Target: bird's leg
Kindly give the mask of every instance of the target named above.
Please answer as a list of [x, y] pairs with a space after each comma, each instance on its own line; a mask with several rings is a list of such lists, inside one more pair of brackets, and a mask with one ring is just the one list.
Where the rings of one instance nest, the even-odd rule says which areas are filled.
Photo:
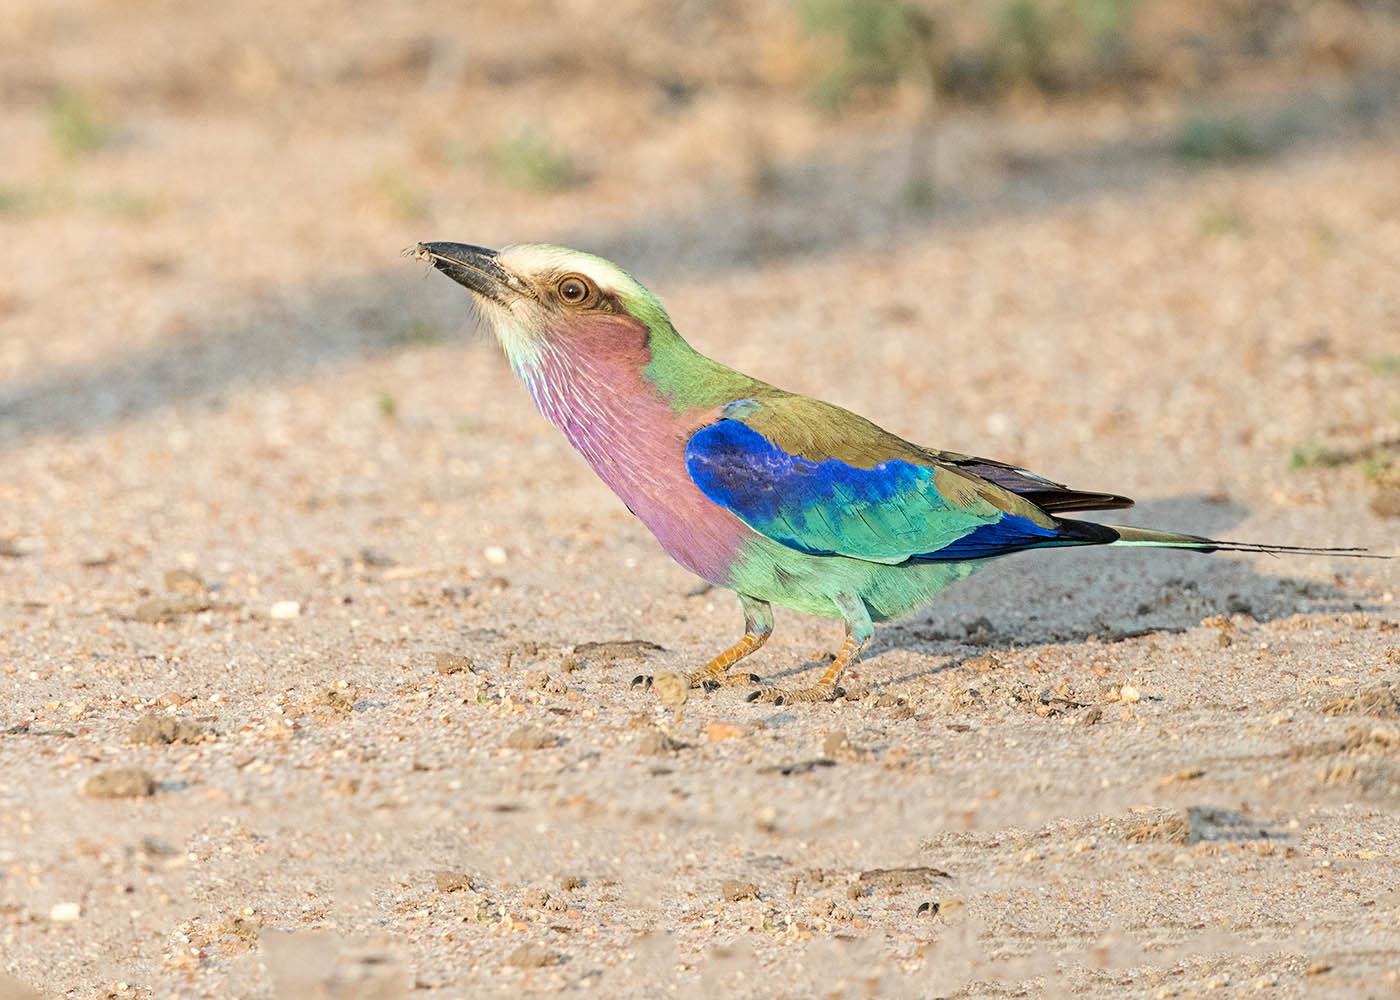
[[[727, 674], [729, 668], [761, 647], [771, 635], [773, 624], [771, 604], [739, 593], [739, 598], [745, 619], [746, 633], [740, 640], [710, 661], [704, 667], [683, 676], [688, 687], [702, 687], [709, 690], [722, 686], [759, 683], [757, 675], [747, 673]], [[639, 675], [632, 679], [632, 686], [652, 687], [655, 679], [651, 675]]]
[[863, 601], [843, 595], [836, 601], [847, 622], [847, 635], [842, 647], [817, 683], [811, 687], [800, 689], [768, 688], [753, 693], [747, 700], [786, 704], [835, 700], [842, 692], [837, 685], [844, 672], [858, 657], [861, 650], [874, 633], [873, 623]]
[[739, 598], [744, 613], [746, 632], [740, 640], [711, 660], [703, 667], [691, 673], [687, 678], [691, 687], [712, 687], [758, 683], [758, 676], [748, 673], [728, 674], [729, 668], [762, 647], [772, 633], [773, 621], [771, 604], [740, 593]]

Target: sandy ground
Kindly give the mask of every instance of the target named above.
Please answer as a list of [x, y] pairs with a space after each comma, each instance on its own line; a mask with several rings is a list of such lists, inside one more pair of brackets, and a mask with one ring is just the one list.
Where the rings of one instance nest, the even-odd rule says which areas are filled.
[[[397, 254], [419, 239], [564, 241], [614, 255], [657, 291], [694, 345], [759, 377], [849, 406], [915, 441], [1017, 461], [1062, 481], [1139, 497], [1124, 520], [1239, 539], [1399, 550], [1395, 496], [1374, 478], [1400, 440], [1400, 144], [1394, 119], [1325, 84], [1289, 98], [1291, 140], [1273, 156], [1237, 166], [1186, 167], [1163, 149], [1161, 108], [949, 114], [939, 152], [940, 202], [919, 215], [893, 195], [907, 131], [896, 113], [833, 122], [769, 96], [708, 90], [678, 111], [632, 81], [597, 84], [609, 115], [567, 87], [551, 120], [589, 177], [561, 192], [520, 192], [493, 174], [483, 151], [505, 122], [539, 120], [549, 74], [441, 88], [450, 57], [378, 65], [414, 38], [395, 8], [376, 26], [328, 4], [306, 80], [278, 71], [280, 54], [310, 29], [258, 18], [199, 27], [208, 50], [167, 44], [190, 26], [172, 11], [0, 20], [10, 39], [48, 46], [58, 68], [84, 66], [112, 132], [99, 148], [66, 157], [54, 150], [52, 110], [23, 87], [33, 48], [0, 60], [6, 204], [0, 229], [0, 997], [450, 997], [587, 992], [600, 996], [1400, 996], [1400, 562], [1097, 551], [1019, 556], [989, 567], [912, 621], [882, 628], [839, 703], [788, 708], [746, 703], [740, 689], [693, 695], [679, 720], [632, 676], [693, 668], [739, 635], [733, 596], [696, 587], [533, 410], [493, 345], [474, 335], [463, 290]], [[820, 663], [839, 638], [839, 625], [780, 611], [774, 638], [751, 664], [770, 683]], [[772, 143], [756, 181], [744, 138], [758, 115]]]

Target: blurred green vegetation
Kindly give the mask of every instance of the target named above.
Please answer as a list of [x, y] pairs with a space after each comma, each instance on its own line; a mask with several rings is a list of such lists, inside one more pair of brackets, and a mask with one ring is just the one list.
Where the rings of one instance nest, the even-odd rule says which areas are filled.
[[91, 200], [97, 211], [111, 217], [133, 222], [148, 222], [162, 215], [166, 209], [166, 202], [158, 196], [145, 193], [114, 189], [97, 193]]
[[1355, 460], [1350, 450], [1317, 445], [1295, 445], [1290, 456], [1290, 468], [1297, 470], [1312, 468], [1331, 468], [1349, 464]]
[[89, 210], [98, 215], [130, 222], [147, 222], [160, 217], [168, 210], [167, 200], [157, 194], [114, 188], [82, 194], [64, 180], [56, 180], [32, 187], [0, 186], [0, 217], [22, 218], [73, 210]]
[[90, 100], [76, 90], [62, 89], [51, 98], [48, 108], [48, 129], [55, 146], [64, 157], [72, 159], [94, 152], [108, 143], [114, 131], [112, 125], [104, 119]]
[[581, 175], [572, 161], [564, 154], [554, 148], [547, 138], [532, 129], [524, 129], [500, 141], [491, 151], [491, 163], [499, 177], [512, 186], [525, 190], [543, 191], [564, 189], [578, 182]]
[[412, 346], [437, 344], [443, 341], [444, 335], [441, 326], [429, 320], [415, 319], [400, 326], [391, 333], [390, 342], [396, 346]]
[[1290, 467], [1295, 470], [1356, 466], [1366, 479], [1376, 479], [1382, 477], [1400, 462], [1400, 439], [1392, 439], [1373, 444], [1354, 447], [1338, 447], [1318, 445], [1305, 445], [1295, 446], [1290, 457]]
[[835, 109], [846, 103], [861, 88], [880, 90], [892, 87], [913, 71], [924, 69], [926, 45], [933, 32], [933, 23], [929, 14], [920, 7], [902, 0], [800, 0], [800, 14], [809, 33], [836, 39], [840, 54], [834, 64], [821, 75], [815, 84], [812, 97], [819, 106]]
[[0, 187], [0, 217], [7, 216], [22, 216], [30, 214], [33, 209], [33, 198], [31, 193], [17, 188], [9, 187]]
[[429, 197], [425, 190], [419, 186], [411, 172], [395, 167], [385, 167], [377, 170], [371, 179], [370, 188], [378, 204], [393, 217], [402, 221], [416, 221], [425, 218], [429, 211]]
[[1187, 116], [1180, 128], [1174, 146], [1175, 153], [1184, 160], [1206, 163], [1239, 161], [1265, 155], [1268, 151], [1267, 143], [1251, 126], [1247, 120], [1239, 116], [1196, 112]]
[[839, 108], [858, 94], [885, 90], [912, 79], [940, 94], [969, 98], [996, 97], [1015, 87], [1028, 86], [1048, 94], [1098, 81], [1124, 77], [1131, 68], [1126, 34], [1138, 0], [1007, 0], [975, 8], [983, 20], [981, 43], [956, 46], [941, 21], [953, 10], [906, 0], [797, 0], [799, 15], [809, 34], [827, 40], [836, 54], [814, 83], [812, 97], [820, 107]]
[[1207, 237], [1219, 237], [1245, 234], [1248, 230], [1247, 222], [1239, 210], [1231, 205], [1213, 205], [1203, 213], [1200, 224], [1201, 234]]

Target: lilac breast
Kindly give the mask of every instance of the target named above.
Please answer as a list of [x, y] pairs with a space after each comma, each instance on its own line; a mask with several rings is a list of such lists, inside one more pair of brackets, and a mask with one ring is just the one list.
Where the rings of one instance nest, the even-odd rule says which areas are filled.
[[676, 412], [650, 388], [636, 359], [546, 352], [540, 367], [525, 377], [539, 411], [559, 428], [603, 480], [656, 537], [662, 546], [678, 563], [712, 583], [726, 586], [735, 556], [752, 532], [740, 520], [705, 497], [692, 481], [683, 463], [686, 439], [709, 417], [697, 411]]

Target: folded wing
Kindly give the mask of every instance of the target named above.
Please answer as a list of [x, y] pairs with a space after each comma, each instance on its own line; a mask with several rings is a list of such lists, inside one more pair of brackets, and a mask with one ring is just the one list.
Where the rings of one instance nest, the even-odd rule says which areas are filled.
[[[1130, 501], [1112, 494], [1079, 493], [1015, 468], [986, 460], [923, 450], [842, 409], [807, 398], [782, 394], [773, 399], [735, 401], [713, 422], [697, 430], [687, 443], [685, 462], [691, 478], [709, 499], [731, 511], [755, 531], [798, 551], [892, 564], [910, 561], [959, 561], [992, 557], [1035, 547], [1108, 543], [1119, 537], [1112, 531], [1087, 522], [1062, 521], [1047, 511], [1130, 505]], [[1037, 505], [1030, 496], [1046, 498], [1046, 506]]]

